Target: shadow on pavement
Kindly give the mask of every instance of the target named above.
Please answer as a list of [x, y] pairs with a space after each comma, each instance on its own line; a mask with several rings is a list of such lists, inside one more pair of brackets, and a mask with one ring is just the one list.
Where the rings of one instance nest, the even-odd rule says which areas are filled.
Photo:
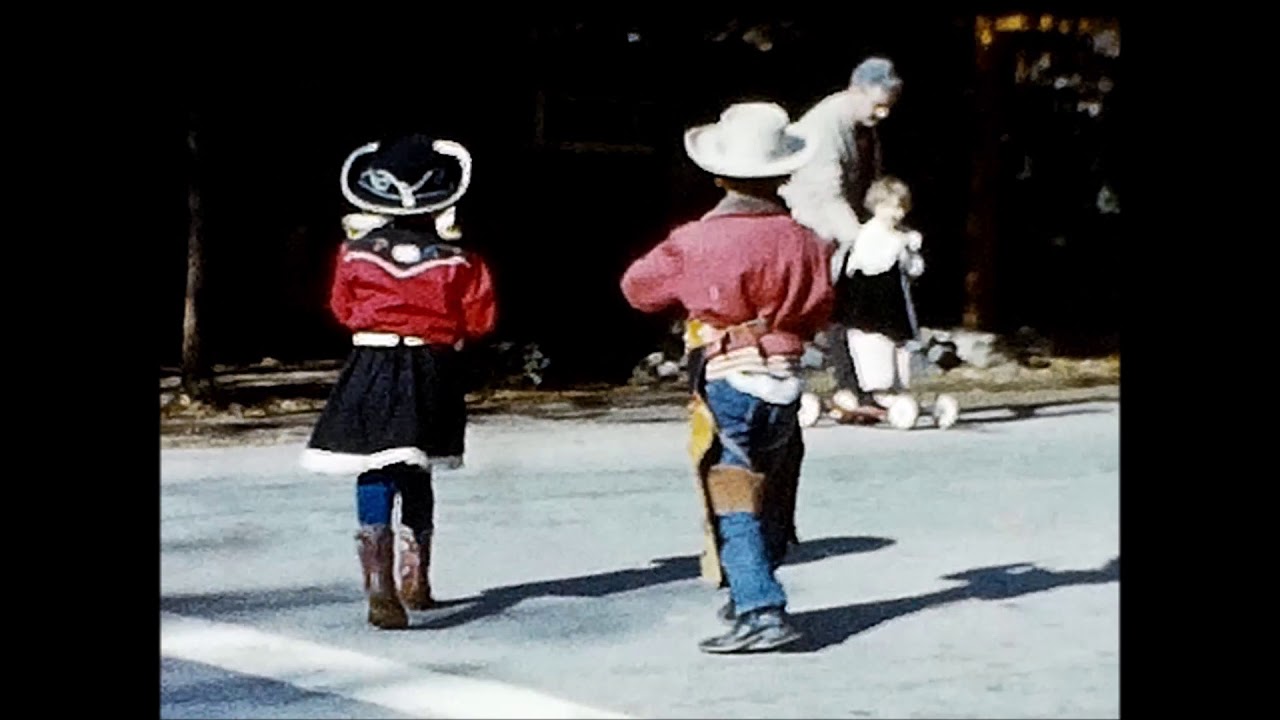
[[[699, 577], [699, 563], [697, 555], [657, 558], [653, 566], [501, 587], [485, 591], [477, 596], [439, 600], [425, 622], [415, 623], [410, 629], [437, 629], [457, 626], [475, 620], [500, 613], [524, 600], [540, 597], [602, 597], [658, 585], [693, 579]], [[251, 614], [325, 605], [360, 604], [364, 602], [357, 574], [353, 572], [352, 582], [319, 587], [279, 588], [258, 591], [161, 596], [160, 611], [187, 616], [210, 618], [233, 614]], [[792, 548], [785, 563], [789, 565], [818, 561], [824, 558], [878, 550], [894, 543], [891, 539], [872, 537], [831, 537], [804, 542]], [[440, 618], [430, 617], [435, 611], [463, 607]]]
[[363, 601], [358, 574], [352, 583], [322, 587], [290, 588], [280, 588], [258, 591], [161, 596], [160, 611], [182, 615], [206, 618], [228, 614], [283, 610], [329, 604], [343, 604]]
[[786, 653], [811, 653], [842, 643], [851, 637], [885, 622], [927, 609], [965, 600], [1001, 600], [1073, 585], [1103, 584], [1119, 581], [1119, 558], [1115, 557], [1100, 569], [1055, 571], [1042, 569], [1030, 564], [1016, 564], [978, 568], [945, 576], [947, 580], [965, 581], [965, 585], [922, 595], [868, 603], [861, 603], [800, 613], [791, 617], [795, 626], [805, 634], [805, 639], [778, 651]]
[[[485, 591], [467, 608], [443, 618], [431, 618], [414, 629], [438, 629], [452, 627], [500, 613], [524, 600], [540, 597], [600, 597], [699, 577], [699, 558], [695, 555], [656, 559], [654, 566], [501, 587]], [[784, 564], [793, 565], [817, 561], [824, 558], [878, 550], [893, 544], [893, 540], [875, 537], [830, 537], [803, 542], [791, 549]]]
[[[965, 426], [979, 426], [998, 423], [1022, 421], [1033, 417], [1061, 417], [1077, 415], [1104, 414], [1112, 412], [1110, 408], [1074, 408], [1043, 415], [1038, 412], [1042, 410], [1115, 401], [1108, 399], [1087, 399], [1026, 404], [990, 405], [986, 406], [962, 407], [962, 413], [956, 423], [956, 427]], [[1003, 416], [974, 418], [973, 414], [994, 412], [992, 411], [1004, 411], [1010, 414]]]

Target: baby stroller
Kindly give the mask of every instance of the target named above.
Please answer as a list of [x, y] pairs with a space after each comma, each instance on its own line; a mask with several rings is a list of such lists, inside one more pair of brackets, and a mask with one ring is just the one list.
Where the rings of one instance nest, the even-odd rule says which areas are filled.
[[[906, 305], [906, 311], [912, 330], [912, 337], [901, 343], [873, 326], [863, 329], [841, 325], [833, 325], [828, 356], [833, 367], [839, 388], [824, 402], [818, 394], [809, 391], [802, 395], [799, 416], [802, 427], [813, 427], [824, 415], [838, 423], [883, 426], [906, 430], [916, 427], [923, 408], [910, 390], [912, 366], [933, 361], [945, 366], [954, 355], [954, 346], [930, 340], [928, 344], [921, 341], [910, 293], [909, 281], [904, 272], [891, 273], [878, 276], [849, 278], [855, 282], [882, 284], [880, 277], [897, 275]], [[925, 411], [937, 428], [948, 429], [956, 423], [960, 410], [958, 401], [951, 395], [942, 392]]]

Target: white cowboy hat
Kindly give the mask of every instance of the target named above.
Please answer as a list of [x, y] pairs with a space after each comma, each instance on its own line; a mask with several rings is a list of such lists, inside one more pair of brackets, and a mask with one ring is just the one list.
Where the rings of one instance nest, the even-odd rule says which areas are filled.
[[787, 176], [807, 163], [816, 149], [790, 122], [787, 112], [778, 104], [763, 102], [733, 104], [723, 112], [718, 123], [696, 127], [687, 131], [684, 138], [686, 151], [692, 161], [704, 170], [721, 177], [738, 178], [762, 178]]

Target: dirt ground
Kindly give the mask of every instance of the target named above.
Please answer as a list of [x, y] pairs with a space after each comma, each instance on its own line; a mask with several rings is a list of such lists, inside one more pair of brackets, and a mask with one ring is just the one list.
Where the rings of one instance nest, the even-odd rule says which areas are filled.
[[[250, 445], [304, 442], [322, 407], [340, 368], [333, 362], [296, 367], [264, 366], [225, 368], [214, 376], [218, 399], [212, 404], [193, 402], [179, 391], [177, 376], [161, 376], [160, 440], [162, 448]], [[1119, 399], [1119, 357], [1086, 360], [1054, 359], [1046, 369], [1031, 369], [1011, 363], [985, 369], [963, 366], [935, 377], [918, 379], [912, 383], [924, 404], [941, 391], [954, 395], [965, 411], [1002, 407], [1011, 408]], [[501, 390], [476, 393], [467, 396], [472, 420], [481, 423], [512, 416], [608, 422], [636, 420], [682, 420], [688, 398], [684, 383], [672, 381], [654, 385], [598, 386], [559, 391]], [[809, 387], [816, 392], [826, 392], [833, 383], [825, 372], [808, 376]]]

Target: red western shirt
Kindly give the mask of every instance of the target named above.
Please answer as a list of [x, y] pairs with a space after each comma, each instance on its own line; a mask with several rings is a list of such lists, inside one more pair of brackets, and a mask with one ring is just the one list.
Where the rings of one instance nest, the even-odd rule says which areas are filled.
[[330, 307], [338, 320], [352, 331], [386, 332], [421, 337], [429, 344], [454, 344], [461, 340], [473, 340], [492, 332], [496, 323], [496, 304], [490, 271], [479, 256], [447, 244], [428, 246], [423, 250], [421, 259], [411, 264], [397, 262], [361, 240], [345, 243], [340, 251], [330, 297]]
[[833, 299], [828, 267], [830, 245], [792, 219], [783, 205], [730, 193], [708, 216], [675, 229], [665, 240], [631, 266], [621, 280], [622, 291], [633, 308], [652, 313], [677, 304], [686, 309], [690, 317], [721, 328], [763, 318], [769, 330], [758, 342], [764, 356], [801, 355], [805, 343], [829, 322]]

